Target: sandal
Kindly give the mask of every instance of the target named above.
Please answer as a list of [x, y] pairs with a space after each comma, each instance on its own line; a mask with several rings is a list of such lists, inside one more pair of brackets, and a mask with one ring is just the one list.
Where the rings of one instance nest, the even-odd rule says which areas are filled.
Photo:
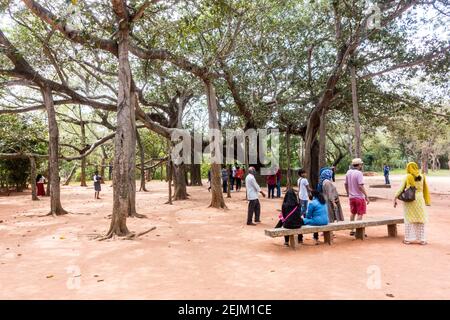
[[420, 243], [421, 245], [425, 245], [428, 243], [425, 241], [421, 241]]
[[411, 242], [409, 241], [404, 240], [403, 243], [407, 245], [411, 244]]

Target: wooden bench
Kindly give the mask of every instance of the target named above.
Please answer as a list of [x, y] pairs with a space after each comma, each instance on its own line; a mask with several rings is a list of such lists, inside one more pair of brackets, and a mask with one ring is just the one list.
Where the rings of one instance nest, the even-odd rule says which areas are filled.
[[284, 236], [289, 236], [289, 244], [292, 249], [295, 249], [296, 245], [296, 236], [300, 234], [308, 234], [318, 232], [323, 232], [324, 234], [325, 243], [332, 244], [332, 232], [342, 230], [351, 230], [356, 229], [355, 237], [358, 239], [364, 240], [365, 234], [365, 228], [370, 227], [383, 225], [387, 225], [388, 235], [390, 237], [397, 237], [397, 224], [404, 224], [404, 218], [366, 218], [368, 219], [357, 221], [344, 221], [331, 223], [323, 226], [302, 226], [302, 228], [296, 229], [274, 228], [265, 230], [266, 235], [272, 238]]

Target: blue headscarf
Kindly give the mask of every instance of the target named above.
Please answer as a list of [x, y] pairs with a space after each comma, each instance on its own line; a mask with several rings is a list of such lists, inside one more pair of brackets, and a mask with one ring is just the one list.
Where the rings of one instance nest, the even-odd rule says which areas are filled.
[[332, 180], [333, 171], [332, 170], [330, 167], [324, 167], [320, 169], [320, 173], [319, 182], [317, 188], [317, 189], [319, 192], [323, 192], [323, 184], [324, 180]]

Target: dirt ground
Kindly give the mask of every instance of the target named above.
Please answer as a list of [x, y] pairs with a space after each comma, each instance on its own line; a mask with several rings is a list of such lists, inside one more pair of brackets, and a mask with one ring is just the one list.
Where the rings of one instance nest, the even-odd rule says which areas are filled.
[[[432, 193], [432, 206], [428, 208], [431, 219], [426, 228], [429, 245], [402, 245], [404, 229], [401, 224], [398, 238], [388, 238], [385, 226], [368, 228], [366, 241], [356, 240], [345, 231], [338, 232], [333, 245], [313, 245], [311, 234], [306, 236], [305, 244], [295, 251], [285, 247], [281, 238], [272, 239], [264, 235], [264, 229], [275, 226], [281, 205], [281, 199], [262, 199], [262, 223], [257, 226], [246, 226], [246, 204], [244, 191], [232, 194], [232, 199], [226, 199], [228, 210], [208, 209], [210, 196], [206, 186], [187, 188], [191, 199], [166, 205], [167, 184], [157, 181], [148, 183], [149, 192], [137, 192], [137, 208], [139, 213], [147, 215], [149, 219], [128, 219], [129, 230], [140, 232], [154, 226], [158, 228], [136, 240], [111, 240], [100, 242], [91, 239], [92, 235], [107, 232], [112, 204], [112, 187], [103, 184], [102, 199], [95, 200], [92, 186], [86, 188], [74, 186], [62, 187], [62, 204], [72, 214], [56, 218], [39, 216], [48, 213], [49, 199], [45, 197], [33, 202], [29, 193], [0, 196], [0, 299], [436, 299], [450, 299], [450, 177], [429, 177]], [[400, 176], [392, 176], [393, 189], [369, 189], [370, 195], [378, 198], [368, 206], [368, 216], [375, 217], [389, 216], [402, 217], [402, 207], [392, 208], [392, 194], [399, 184]], [[366, 177], [366, 184], [383, 184], [383, 177]], [[341, 198], [347, 220], [349, 216], [347, 198]], [[343, 192], [342, 177], [337, 182], [339, 191]]]

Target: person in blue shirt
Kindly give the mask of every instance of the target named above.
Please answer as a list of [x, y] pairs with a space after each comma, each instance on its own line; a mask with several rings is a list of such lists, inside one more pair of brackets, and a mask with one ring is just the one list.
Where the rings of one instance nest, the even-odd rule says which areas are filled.
[[[305, 218], [303, 220], [304, 225], [312, 225], [317, 226], [326, 225], [329, 223], [328, 214], [328, 210], [327, 206], [326, 201], [322, 194], [316, 190], [312, 191], [313, 200], [309, 203]], [[317, 245], [319, 243], [319, 238], [318, 233], [314, 233], [314, 239]]]
[[389, 175], [390, 171], [390, 168], [386, 163], [383, 168], [383, 171], [385, 179], [385, 183], [386, 185], [390, 185]]

